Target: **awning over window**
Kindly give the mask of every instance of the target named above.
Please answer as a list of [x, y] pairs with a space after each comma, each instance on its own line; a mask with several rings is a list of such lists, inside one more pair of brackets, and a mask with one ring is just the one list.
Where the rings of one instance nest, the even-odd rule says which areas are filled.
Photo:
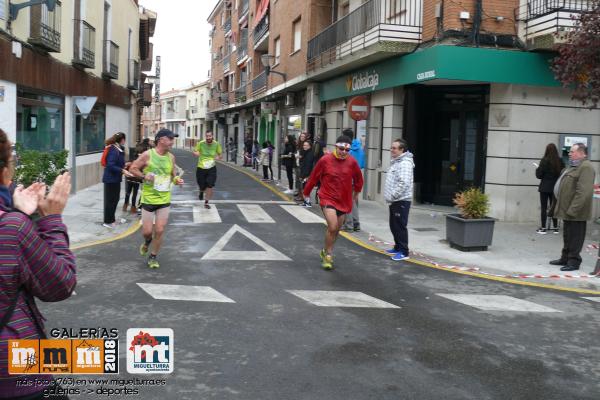
[[254, 21], [254, 25], [257, 25], [267, 11], [269, 4], [269, 0], [260, 0], [260, 2], [255, 14]]

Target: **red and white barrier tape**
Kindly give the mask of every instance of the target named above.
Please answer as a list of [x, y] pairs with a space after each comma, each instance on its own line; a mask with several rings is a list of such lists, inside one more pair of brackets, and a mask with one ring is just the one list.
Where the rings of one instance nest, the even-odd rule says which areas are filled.
[[[459, 271], [476, 272], [483, 275], [503, 278], [524, 279], [574, 279], [583, 278], [583, 279], [600, 277], [600, 273], [596, 274], [553, 274], [549, 275], [537, 274], [495, 274], [482, 271], [476, 267], [467, 267], [442, 264], [433, 260], [427, 256], [421, 253], [411, 251], [411, 255], [415, 256], [420, 260], [428, 262], [436, 267], [451, 270]], [[393, 243], [388, 242], [376, 239], [373, 234], [369, 234], [369, 241], [374, 243], [387, 245], [393, 247]], [[586, 248], [599, 250], [598, 244], [590, 244]]]

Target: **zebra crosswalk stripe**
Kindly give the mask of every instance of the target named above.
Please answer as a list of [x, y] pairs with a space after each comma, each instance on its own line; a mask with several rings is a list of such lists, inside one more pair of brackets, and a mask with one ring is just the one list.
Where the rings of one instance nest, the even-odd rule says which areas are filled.
[[282, 208], [298, 220], [303, 223], [324, 223], [324, 219], [302, 207], [294, 205], [280, 205], [281, 209]]
[[438, 293], [435, 295], [486, 311], [502, 311], [527, 312], [561, 313], [561, 311], [545, 306], [510, 296], [502, 295], [487, 295], [465, 294], [446, 294]]
[[213, 204], [209, 210], [203, 207], [197, 206], [193, 206], [193, 223], [221, 223], [222, 221], [219, 214], [217, 207]]
[[237, 204], [238, 209], [240, 210], [246, 219], [250, 223], [275, 223], [274, 219], [269, 216], [266, 212], [260, 205], [254, 204]]

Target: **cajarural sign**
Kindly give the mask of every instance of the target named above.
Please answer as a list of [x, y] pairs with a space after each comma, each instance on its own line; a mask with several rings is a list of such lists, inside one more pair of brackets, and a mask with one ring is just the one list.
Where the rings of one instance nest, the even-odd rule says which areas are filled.
[[346, 85], [347, 91], [352, 92], [360, 90], [367, 89], [375, 90], [379, 83], [379, 75], [374, 69], [372, 72], [356, 73], [358, 74], [349, 75], [346, 80]]

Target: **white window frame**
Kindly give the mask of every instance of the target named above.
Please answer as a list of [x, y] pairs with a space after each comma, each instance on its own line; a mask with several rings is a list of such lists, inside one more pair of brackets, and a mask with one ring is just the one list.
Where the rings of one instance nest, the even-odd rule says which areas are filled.
[[281, 53], [281, 42], [280, 37], [278, 37], [274, 40], [274, 44], [275, 60], [274, 66], [279, 64], [280, 63]]
[[303, 19], [299, 18], [293, 22], [292, 27], [292, 53], [294, 53], [301, 50], [302, 34], [302, 28], [301, 24], [302, 20]]

